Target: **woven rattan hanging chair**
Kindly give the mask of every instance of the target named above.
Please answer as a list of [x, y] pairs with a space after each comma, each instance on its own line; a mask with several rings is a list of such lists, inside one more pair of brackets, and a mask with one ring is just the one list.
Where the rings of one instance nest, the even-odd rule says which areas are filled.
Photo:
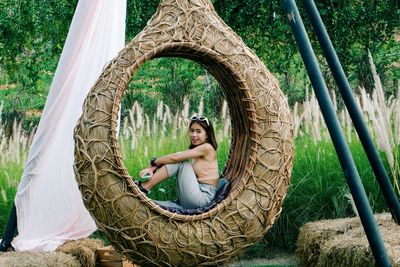
[[[141, 33], [136, 36], [105, 69], [85, 100], [82, 115], [75, 130], [75, 172], [85, 205], [94, 218], [98, 227], [106, 234], [114, 247], [127, 257], [144, 266], [154, 265], [173, 266], [216, 265], [228, 260], [261, 238], [272, 225], [280, 213], [282, 200], [285, 196], [292, 169], [293, 151], [293, 131], [289, 108], [276, 80], [259, 59], [243, 42], [218, 16], [209, 0], [162, 0], [156, 12]], [[219, 82], [228, 102], [233, 127], [230, 154], [222, 176], [229, 178], [233, 187], [225, 199], [209, 211], [194, 215], [183, 215], [164, 210], [158, 206], [140, 191], [124, 166], [119, 148], [116, 129], [121, 98], [136, 70], [146, 61], [156, 57], [179, 57], [193, 60], [203, 65]]]

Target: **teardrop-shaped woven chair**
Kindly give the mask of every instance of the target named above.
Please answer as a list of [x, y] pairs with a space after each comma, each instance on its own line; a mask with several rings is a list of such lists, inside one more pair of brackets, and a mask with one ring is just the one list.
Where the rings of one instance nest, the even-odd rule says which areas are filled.
[[[107, 236], [115, 249], [132, 260], [144, 266], [177, 266], [216, 265], [228, 260], [262, 238], [280, 214], [282, 201], [285, 197], [292, 170], [293, 150], [293, 131], [290, 110], [277, 82], [260, 60], [218, 16], [209, 0], [161, 0], [158, 9], [146, 26], [119, 54], [106, 68], [87, 96], [83, 108], [83, 113], [75, 129], [75, 173], [85, 205], [94, 218], [97, 225]], [[180, 214], [163, 209], [142, 193], [134, 183], [123, 163], [116, 132], [121, 99], [133, 75], [143, 63], [157, 57], [179, 57], [196, 61], [206, 68], [220, 84], [228, 103], [233, 127], [230, 153], [222, 176], [230, 179], [231, 189], [227, 197], [208, 211], [192, 215]]]

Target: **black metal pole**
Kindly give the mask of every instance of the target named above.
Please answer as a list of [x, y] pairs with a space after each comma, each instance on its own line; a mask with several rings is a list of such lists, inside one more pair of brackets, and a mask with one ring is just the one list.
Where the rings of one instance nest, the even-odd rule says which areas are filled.
[[397, 198], [389, 178], [380, 157], [369, 133], [369, 131], [364, 121], [362, 113], [357, 104], [343, 69], [341, 64], [320, 16], [316, 6], [313, 0], [303, 0], [304, 7], [310, 19], [315, 32], [329, 66], [333, 74], [335, 80], [342, 95], [343, 99], [358, 135], [366, 153], [388, 206], [394, 220], [400, 225], [400, 204]]
[[380, 266], [390, 266], [390, 261], [382, 239], [380, 235], [379, 230], [359, 175], [350, 151], [334, 109], [324, 80], [317, 61], [294, 0], [283, 0], [284, 8], [289, 20], [290, 25], [294, 33], [295, 38], [312, 84], [324, 118], [342, 168], [351, 193], [353, 197], [365, 232], [377, 265]]

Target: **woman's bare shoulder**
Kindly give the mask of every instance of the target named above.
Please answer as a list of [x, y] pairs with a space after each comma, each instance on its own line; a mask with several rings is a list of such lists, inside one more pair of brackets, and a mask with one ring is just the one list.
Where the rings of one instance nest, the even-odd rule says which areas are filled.
[[209, 151], [213, 151], [215, 150], [211, 144], [209, 143], [204, 143], [198, 146], [198, 147], [205, 150]]

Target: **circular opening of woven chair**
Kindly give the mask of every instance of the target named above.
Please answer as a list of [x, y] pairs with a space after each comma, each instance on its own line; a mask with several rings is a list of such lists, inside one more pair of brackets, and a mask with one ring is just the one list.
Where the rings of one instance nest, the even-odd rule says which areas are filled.
[[[249, 177], [247, 170], [252, 162], [250, 158], [254, 157], [252, 146], [252, 121], [254, 121], [254, 113], [246, 100], [251, 98], [247, 94], [248, 90], [243, 86], [241, 75], [234, 70], [225, 65], [223, 59], [219, 58], [217, 54], [203, 47], [197, 47], [191, 43], [186, 46], [181, 44], [170, 44], [166, 45], [162, 48], [144, 55], [136, 60], [136, 64], [131, 69], [130, 77], [132, 78], [138, 69], [146, 62], [155, 58], [173, 57], [195, 61], [205, 68], [215, 79], [222, 90], [228, 105], [232, 128], [231, 133], [232, 137], [230, 151], [225, 166], [220, 174], [222, 178], [229, 180], [230, 184], [227, 195], [215, 205], [200, 214], [198, 212], [180, 213], [185, 217], [190, 216], [192, 220], [198, 218], [208, 217], [219, 210], [221, 205], [228, 205], [240, 192]], [[114, 150], [119, 166], [135, 194], [142, 199], [144, 204], [157, 211], [167, 216], [178, 218], [176, 212], [165, 210], [148, 199], [146, 195], [140, 193], [132, 178], [127, 169], [124, 165], [123, 159], [120, 152], [118, 144], [114, 144]], [[121, 102], [121, 97], [114, 100], [114, 105], [119, 105]], [[123, 94], [126, 91], [130, 81], [128, 81], [124, 88]], [[112, 113], [113, 118], [119, 115], [116, 113]], [[112, 120], [117, 121], [117, 117]]]

